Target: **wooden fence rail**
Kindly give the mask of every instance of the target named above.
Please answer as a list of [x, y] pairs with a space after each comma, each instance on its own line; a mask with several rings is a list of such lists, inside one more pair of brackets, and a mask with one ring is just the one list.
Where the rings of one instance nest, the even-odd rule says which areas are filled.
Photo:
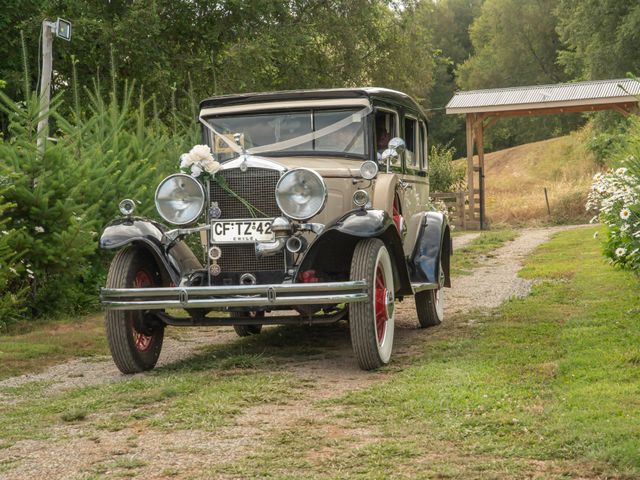
[[449, 223], [463, 230], [467, 229], [467, 222], [465, 208], [467, 195], [467, 191], [459, 191], [457, 192], [445, 192], [431, 193], [430, 196], [433, 200], [438, 200], [444, 202], [449, 213]]

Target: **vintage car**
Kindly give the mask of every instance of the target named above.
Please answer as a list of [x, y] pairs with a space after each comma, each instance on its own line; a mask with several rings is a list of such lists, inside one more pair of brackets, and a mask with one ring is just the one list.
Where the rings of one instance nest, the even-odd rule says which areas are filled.
[[165, 177], [155, 192], [157, 212], [170, 226], [134, 215], [135, 202], [127, 198], [119, 204], [123, 216], [109, 224], [101, 235], [100, 246], [105, 249], [119, 249], [110, 266], [106, 287], [101, 292], [101, 301], [106, 310], [106, 331], [113, 359], [124, 374], [153, 369], [159, 356], [166, 326], [230, 325], [241, 336], [259, 334], [263, 325], [326, 323], [348, 320], [355, 358], [362, 369], [375, 369], [390, 362], [394, 336], [394, 303], [414, 295], [418, 323], [422, 328], [439, 324], [443, 318], [444, 287], [450, 287], [451, 236], [446, 216], [429, 207], [427, 167], [427, 121], [418, 104], [404, 93], [381, 88], [355, 88], [263, 93], [219, 96], [200, 102], [203, 142], [180, 160], [184, 172]]

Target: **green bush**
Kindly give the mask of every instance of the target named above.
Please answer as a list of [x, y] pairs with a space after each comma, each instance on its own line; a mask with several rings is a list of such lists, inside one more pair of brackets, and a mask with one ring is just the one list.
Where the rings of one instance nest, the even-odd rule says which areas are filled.
[[106, 102], [96, 88], [87, 95], [90, 99], [85, 111], [78, 108], [62, 116], [55, 98], [52, 103], [50, 124], [55, 141], [48, 141], [43, 155], [38, 152], [36, 145], [36, 129], [39, 113], [39, 100], [34, 94], [25, 102], [15, 102], [0, 91], [0, 107], [9, 118], [8, 139], [0, 143], [0, 179], [5, 179], [0, 205], [1, 218], [0, 237], [0, 323], [6, 324], [18, 318], [81, 312], [96, 307], [99, 286], [104, 285], [109, 253], [97, 249], [98, 234], [118, 213], [118, 202], [125, 197], [140, 201], [138, 214], [154, 216], [153, 192], [161, 178], [177, 169], [179, 155], [196, 143], [197, 130], [192, 121], [184, 120], [173, 114], [170, 128], [155, 115], [147, 113], [148, 103], [142, 95], [134, 102], [134, 87], [125, 85], [121, 92], [112, 91]]
[[32, 274], [31, 266], [20, 262], [18, 253], [11, 247], [11, 242], [16, 232], [8, 227], [9, 219], [6, 212], [13, 205], [4, 200], [2, 193], [9, 184], [11, 178], [1, 175], [0, 180], [0, 332], [10, 323], [19, 318], [23, 308], [26, 290], [26, 281]]
[[465, 180], [465, 171], [464, 167], [458, 167], [453, 162], [455, 153], [455, 149], [444, 145], [434, 145], [431, 149], [429, 157], [429, 163], [428, 170], [431, 192], [445, 192], [456, 191], [464, 188]]

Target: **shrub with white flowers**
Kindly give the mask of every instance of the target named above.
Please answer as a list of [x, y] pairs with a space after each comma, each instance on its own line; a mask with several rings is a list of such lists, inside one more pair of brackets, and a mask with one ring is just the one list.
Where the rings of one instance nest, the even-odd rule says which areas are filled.
[[640, 273], [640, 163], [635, 156], [630, 155], [624, 161], [622, 167], [602, 173], [597, 173], [593, 179], [593, 183], [586, 206], [587, 210], [595, 212], [596, 216], [592, 219], [593, 223], [599, 219], [607, 228], [608, 233], [605, 245], [605, 255], [611, 259], [613, 263]]

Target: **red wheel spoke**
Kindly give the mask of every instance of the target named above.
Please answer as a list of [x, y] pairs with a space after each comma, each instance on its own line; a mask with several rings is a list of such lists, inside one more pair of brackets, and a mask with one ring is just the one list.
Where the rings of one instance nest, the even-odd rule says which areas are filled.
[[383, 340], [385, 335], [388, 318], [386, 305], [387, 291], [385, 282], [384, 271], [379, 265], [376, 271], [374, 301], [375, 315], [377, 339], [380, 344]]
[[153, 284], [151, 277], [146, 271], [141, 270], [136, 273], [133, 284], [134, 288], [144, 288], [151, 287]]

